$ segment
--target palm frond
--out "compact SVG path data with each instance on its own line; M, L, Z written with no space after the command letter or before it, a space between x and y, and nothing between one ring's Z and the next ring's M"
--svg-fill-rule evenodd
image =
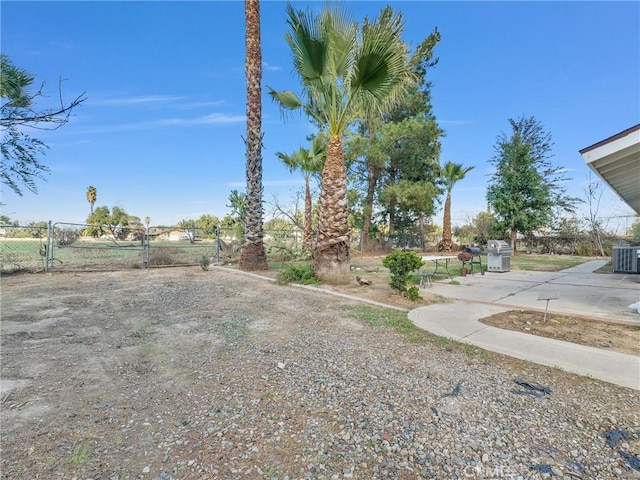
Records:
M357 48L358 44L358 26L356 22L352 21L350 15L342 7L336 6L334 8L325 10L320 19L324 35L327 39L329 48L328 55L328 64L327 66L329 78L344 80L348 78L353 66L354 56L354 52Z
M354 72L352 86L369 94L377 100L384 99L393 91L395 87L402 84L408 76L407 61L407 49L400 37L403 30L402 16L399 14L393 15L389 6L381 11L379 16L373 24L366 20L362 28L362 46L355 57Z
M276 101L280 106L280 107L286 110L298 110L302 108L303 104L298 95L294 92L289 90L283 91L277 91L270 87L269 87L269 94L275 102Z
M291 49L293 54L294 67L305 85L316 82L324 75L326 69L328 49L328 40L322 26L310 11L297 11L288 3L287 8L288 18L287 22L290 27L290 31L286 33L285 38Z

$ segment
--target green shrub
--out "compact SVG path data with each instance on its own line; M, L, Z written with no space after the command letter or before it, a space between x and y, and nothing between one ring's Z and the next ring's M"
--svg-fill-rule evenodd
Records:
M414 252L398 250L397 249L383 259L383 265L390 270L390 280L389 284L392 289L412 300L419 298L419 294L415 297L418 292L409 293L407 286L408 281L413 272L422 266L423 262L419 256ZM408 297L410 295L415 298Z
M210 259L208 255L203 254L198 260L198 262L200 266L203 271L207 271L209 269L210 263Z
M420 294L419 289L417 286L414 285L408 288L407 289L405 295L409 300L414 301L415 301L422 298Z
M277 280L278 284L284 284L295 283L308 285L309 284L317 284L319 283L315 276L312 265L302 265L290 264L285 267L278 273Z

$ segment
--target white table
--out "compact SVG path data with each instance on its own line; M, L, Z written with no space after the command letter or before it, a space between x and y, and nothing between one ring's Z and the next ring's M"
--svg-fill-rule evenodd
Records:
M458 255L431 255L427 256L421 256L424 263L432 262L436 265L433 271L420 271L420 286L425 287L425 278L428 285L432 286L431 279L433 276L438 274L439 270L442 274L446 274L452 281L453 279L448 268L449 261L453 259L458 259Z

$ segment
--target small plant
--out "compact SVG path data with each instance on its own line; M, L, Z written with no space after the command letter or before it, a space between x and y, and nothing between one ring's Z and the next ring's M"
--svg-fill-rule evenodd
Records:
M74 446L72 453L71 459L71 463L78 465L83 463L87 461L88 459L90 448L89 444L85 444L81 446L79 445Z
M389 285L401 295L405 296L413 300L420 298L419 294L414 298L410 298L409 295L415 296L416 292L409 294L407 287L408 280L412 273L424 264L420 257L415 252L396 250L383 259L383 265L390 270L391 275Z
M204 254L199 258L198 262L200 266L203 271L208 271L210 264L210 257Z
M289 264L279 272L277 278L277 282L282 285L291 283L304 284L306 285L319 283L313 271L313 267L310 265L303 265Z
M412 301L415 301L422 298L420 294L419 289L418 287L414 285L408 288L407 289L405 293L406 298L407 298Z

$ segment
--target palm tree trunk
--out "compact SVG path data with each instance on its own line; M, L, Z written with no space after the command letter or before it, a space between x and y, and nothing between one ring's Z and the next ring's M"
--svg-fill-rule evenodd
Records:
M322 282L335 285L350 283L350 243L348 226L347 177L341 138L333 134L329 139L327 155L322 175L322 183L319 204L319 218L317 236L313 254L315 276Z
M305 175L305 208L304 215L303 238L303 249L307 252L311 252L312 242L312 201L309 183L309 177Z
M264 270L268 268L263 240L263 214L262 195L263 191L262 180L262 138L261 127L262 115L261 92L262 67L260 31L260 9L259 0L245 0L246 44L246 59L245 64L247 87L247 111L246 154L246 177L247 183L245 225L245 236L239 266L243 270Z
M451 214L451 195L448 191L445 202L443 216L443 235L441 244L442 250L447 251L451 251L453 243L452 241Z

